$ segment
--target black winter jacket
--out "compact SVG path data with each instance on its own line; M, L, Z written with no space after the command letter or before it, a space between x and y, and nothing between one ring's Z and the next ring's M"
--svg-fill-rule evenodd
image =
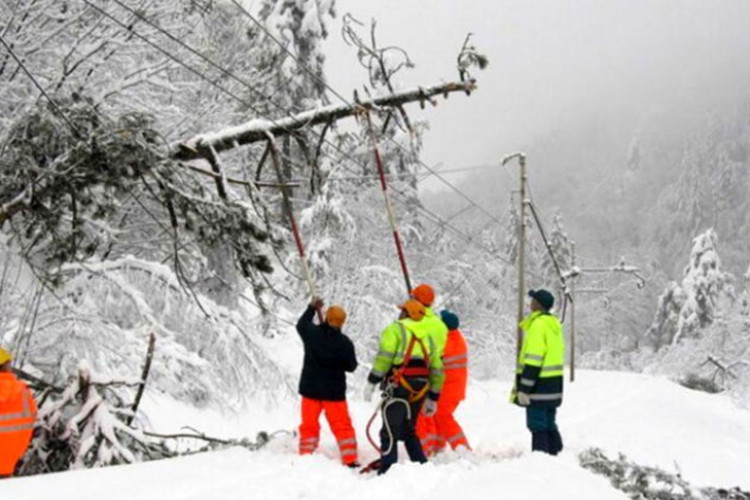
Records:
M305 397L318 400L341 401L346 400L346 379L345 372L353 372L358 365L353 344L349 338L338 330L326 324L316 325L313 321L316 309L309 305L295 326L304 344L304 362L299 387L299 394Z

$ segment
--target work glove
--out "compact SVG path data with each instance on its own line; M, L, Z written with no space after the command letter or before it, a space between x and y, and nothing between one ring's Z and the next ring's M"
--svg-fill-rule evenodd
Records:
M531 401L530 396L526 393L522 392L518 392L517 395L517 400L519 405L522 406L529 406Z
M368 383L365 387L363 393L363 398L366 402L370 402L372 399L372 397L376 387L376 384Z
M324 301L320 297L314 296L311 300L310 304L313 308L317 309L321 309L324 305Z
M428 398L425 402L422 410L424 415L429 418L435 415L437 411L437 402L434 400Z

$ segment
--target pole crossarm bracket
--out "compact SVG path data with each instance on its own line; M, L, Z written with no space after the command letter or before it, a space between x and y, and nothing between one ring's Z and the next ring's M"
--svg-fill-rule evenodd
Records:
M447 98L450 93L457 92L470 93L476 89L475 80L464 82L451 82L425 88L421 87L360 102L332 105L307 111L287 117L274 120L254 119L239 125L223 129L217 132L200 134L189 139L173 145L170 149L170 158L184 161L210 158L212 152L218 153L238 146L267 141L269 132L277 138L311 126L328 123L361 113L362 109L375 110L385 107L398 107L408 103L428 100L434 104L430 98L441 95Z

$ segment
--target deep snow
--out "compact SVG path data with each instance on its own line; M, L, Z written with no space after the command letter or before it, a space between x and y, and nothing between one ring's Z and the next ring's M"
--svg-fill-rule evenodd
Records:
M423 466L407 464L396 467L385 477L361 476L339 464L335 441L324 424L318 455L297 457L295 439L283 436L258 453L235 449L155 462L0 481L0 499L164 499L343 498L370 499L397 498L454 499L464 494L472 498L539 498L540 492L561 499L593 499L626 498L605 480L577 466L577 452L593 445L612 453L620 451L643 465L655 465L674 472L677 464L684 478L698 486L739 486L750 490L750 412L738 408L726 397L691 391L665 379L629 373L578 371L576 383L566 386L566 399L558 417L567 449L557 458L528 453L529 437L524 427L523 411L507 402L509 382L471 382L467 399L457 413L476 451L465 456L450 452ZM290 399L271 411L257 407L236 416L192 409L171 400L150 398L147 405L154 428L168 432L188 423L209 434L221 436L254 436L258 430L293 429L297 423L299 402ZM363 433L373 406L354 396L351 406L363 461L375 457Z

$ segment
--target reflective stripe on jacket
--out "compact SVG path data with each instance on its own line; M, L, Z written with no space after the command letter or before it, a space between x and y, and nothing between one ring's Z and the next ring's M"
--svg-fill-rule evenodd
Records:
M0 372L0 475L13 475L16 464L26 451L32 436L37 414L37 408L31 392L23 382L17 379L13 373Z
M413 335L419 340L414 342L411 355L411 366L426 359L429 370L430 396L436 400L442 389L444 380L443 363L433 337L429 333L430 324L424 324L424 320L415 321L408 318L398 320L392 323L381 332L378 351L375 357L372 369L368 377L369 383L378 383L385 379L390 374L391 370L402 365L406 355L407 348ZM423 352L423 347L428 352Z
M529 394L532 406L558 406L562 403L564 370L564 353L565 349L562 328L557 318L553 315L539 311L535 311L524 319L519 325L525 333L521 351L517 361L515 390L512 397L515 402L515 392L524 392Z
M447 341L443 357L443 361L445 372L445 382L443 388L443 397L457 400L459 401L465 399L466 389L468 374L468 347L465 339L460 330L456 329L448 332Z

